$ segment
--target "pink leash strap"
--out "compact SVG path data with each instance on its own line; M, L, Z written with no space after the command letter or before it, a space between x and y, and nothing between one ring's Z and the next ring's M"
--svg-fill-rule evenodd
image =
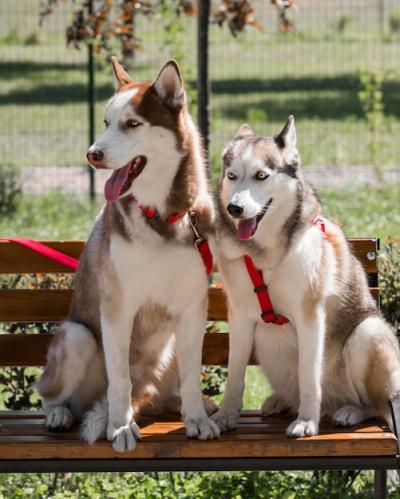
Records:
M12 242L19 244L28 248L58 263L63 266L73 270L77 269L79 262L79 260L63 253L48 246L42 243L26 238L7 238L1 240L5 241Z

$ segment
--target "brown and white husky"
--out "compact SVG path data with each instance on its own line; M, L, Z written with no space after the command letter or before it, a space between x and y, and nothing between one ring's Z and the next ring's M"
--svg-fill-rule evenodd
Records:
M137 83L129 76L114 57L113 62L116 90L105 110L105 131L88 150L88 158L93 167L110 169L112 174L104 186L107 203L96 222L80 260L69 316L59 327L49 351L47 365L37 388L43 397L48 427L54 430L67 430L74 420L83 421L82 437L91 443L105 434L117 451L132 450L141 434L134 418L136 411L157 413L181 409L188 436L206 439L219 437L219 428L207 417L199 384L203 338L207 313L207 277L201 257L194 247L189 215L196 217L199 231L212 238L214 211L208 190L205 166L199 135L187 110L184 87L177 64L173 61L167 63L152 83Z
M390 423L388 400L400 393L400 354L395 334L383 318L370 294L365 273L350 249L340 228L324 217L315 223L322 207L312 189L304 180L299 164L294 120L291 116L280 134L274 137L256 137L248 125L243 125L225 151L218 195L219 211L217 222L218 260L228 298L230 331L229 373L227 387L221 409L212 417L222 430L234 428L242 405L245 369L254 344L257 358L272 386L273 393L262 405L262 414L269 415L288 410L298 415L287 429L290 438L317 434L321 414L332 416L334 424L346 426L356 424L372 416L381 415ZM251 257L256 268L262 271L276 317L281 314L290 321L282 325L264 322L260 315L260 308L243 259L245 253Z

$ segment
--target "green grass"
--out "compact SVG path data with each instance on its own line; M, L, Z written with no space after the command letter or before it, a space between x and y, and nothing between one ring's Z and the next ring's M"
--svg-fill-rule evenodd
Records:
M312 498L331 499L355 498L366 499L372 497L372 473L364 472L359 475L343 474L339 472L325 473L280 473L274 472L240 473L134 473L106 473L54 475L45 474L39 475L0 475L0 498L12 499L29 497L33 499L51 498L56 499L98 499L102 498L133 499L170 499L174 498L205 499L308 499ZM400 491L392 488L389 497L395 499L400 497ZM345 484L354 479L351 489Z
M57 240L68 239L86 239L94 223L95 217L100 209L101 204L100 200L92 205L83 197L71 195L70 196L58 191L44 195L24 195L16 213L12 215L0 217L0 237L24 236L36 239L53 239Z
M0 237L13 236L23 236L41 239L83 239L87 238L95 217L103 202L100 196L92 206L85 197L54 191L45 195L23 195L18 211L13 215L0 217ZM389 235L398 235L400 231L400 212L399 208L400 186L396 185L383 185L379 187L364 186L354 189L347 189L339 191L327 190L320 190L319 195L322 201L324 214L341 224L348 237L363 236L377 236L383 240Z
M338 222L342 227L347 237L352 237L361 236L365 237L372 236L381 238L383 243L388 235L398 236L400 233L400 185L384 185L377 188L370 186L366 186L348 190L336 191L321 190L319 193L322 200L324 213L333 220Z

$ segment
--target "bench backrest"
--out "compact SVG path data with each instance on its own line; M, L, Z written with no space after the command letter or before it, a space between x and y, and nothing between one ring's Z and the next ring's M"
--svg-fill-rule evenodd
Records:
M36 323L59 322L67 316L72 289L0 289L0 322L11 323ZM0 334L0 367L11 366L42 366L45 362L47 349L51 339L51 334L9 334ZM0 241L0 274L34 274L63 273L67 274L72 272L43 256L15 243ZM371 293L378 302L379 294L377 264L377 252L379 248L379 240L373 238L349 239L353 249L354 253L361 262L368 275ZM203 352L203 364L212 365L226 365L228 358L228 333L206 333ZM222 289L210 287L209 292L209 304L208 317L210 321L227 321L227 313L224 293ZM79 258L84 246L84 241L42 241L46 244L75 258ZM250 363L255 363L253 358Z

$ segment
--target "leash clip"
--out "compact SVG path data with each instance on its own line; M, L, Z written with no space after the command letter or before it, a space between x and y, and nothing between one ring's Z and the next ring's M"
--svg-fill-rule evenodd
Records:
M201 233L198 228L198 220L195 212L190 212L188 213L189 219L189 225L192 231L193 235L193 243L195 248L198 248L201 243L207 240L207 236Z

